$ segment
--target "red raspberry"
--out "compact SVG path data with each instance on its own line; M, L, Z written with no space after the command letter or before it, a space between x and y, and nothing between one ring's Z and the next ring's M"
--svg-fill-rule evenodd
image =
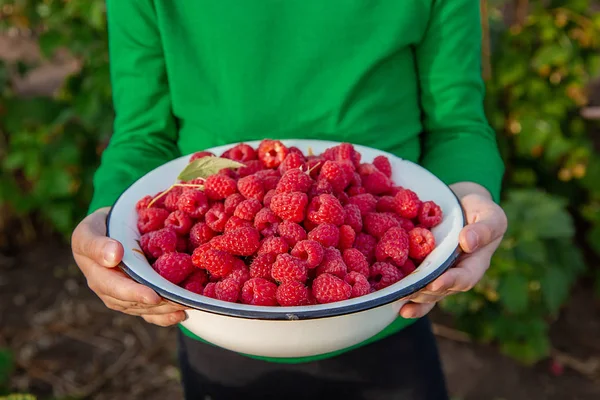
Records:
M221 281L216 282L215 287L215 298L222 301L233 302L233 303L237 302L240 296L240 284L234 279L228 278Z
M148 208L148 205L152 202L153 198L152 196L148 195L146 195L137 202L135 207L138 212L138 214L140 210Z
M343 260L346 265L349 272L356 272L362 274L366 277L369 277L369 263L365 255L361 253L357 248L351 248L344 250L343 255Z
M413 261L409 258L408 258L404 264L400 267L399 267L403 274L403 275L407 276L413 272L416 268L416 267Z
M333 188L331 184L328 180L324 179L319 179L315 182L314 182L309 190L308 194L311 199L318 196L322 194L333 194Z
M249 221L253 221L257 213L263 208L261 202L255 199L248 199L240 203L236 208L234 212L234 216Z
M277 232L280 236L286 240L290 247L294 247L298 242L307 239L307 234L303 227L298 224L292 222L284 221L278 225Z
M318 157L314 157L316 158L311 158L306 161L306 165L307 171L311 177L311 178L316 179L317 179L320 173L320 171L323 165L326 160L323 159Z
M419 224L426 228L431 228L437 226L442 220L442 211L440 207L436 203L432 201L426 201L421 204L418 216Z
M275 168L279 166L287 156L289 152L286 146L281 143L280 141L276 140L265 139L259 144L258 151L258 158L263 164L267 168Z
M159 208L164 208L165 206L164 204L166 196L162 196L163 191L162 191L160 192L159 192L152 198L154 202L152 205L152 207Z
M195 218L200 218L205 215L209 208L208 198L202 191L194 189L186 188L179 197L177 202L177 206L178 210L182 211L189 215L190 217Z
M225 233L212 239L210 242L215 249L225 251L233 255L246 256L251 256L257 251L260 245L260 233L254 227L244 227L233 231Z
M164 226L173 229L177 235L181 236L186 235L189 233L192 226L192 221L188 215L182 211L178 210L171 213L164 222Z
M227 252L211 248L207 248L202 245L195 249L192 255L192 261L195 266L207 270L213 277L218 278L227 276L231 272L236 261L235 257Z
M321 275L320 275L313 281L312 292L318 303L323 304L346 300L350 298L352 294L352 286L336 276L326 273Z
M205 216L206 223L213 231L218 232L223 232L229 216L225 212L223 203L215 203L208 211Z
M395 197L396 194L402 190L403 190L403 187L399 186L392 186L387 194L391 196Z
M245 220L240 218L236 216L231 216L228 220L224 228L224 232L230 232L236 230L240 228L249 227L253 227L253 225L251 221Z
M289 246L287 242L282 238L273 236L263 240L261 245L257 253L258 255L267 253L280 254L287 253L289 250Z
M370 285L368 280L366 276L360 273L356 272L350 272L345 276L345 280L352 288L352 293L350 297L354 298L366 295L370 293Z
M314 223L307 219L303 221L303 226L306 231L309 232L313 230L317 227L317 224Z
M377 169L373 164L369 163L363 163L358 166L357 171L361 177L362 178L363 178L371 174L376 171L377 171Z
M404 277L401 271L397 267L392 264L384 262L377 262L371 266L370 275L370 282L373 287L377 290L379 290L389 286L399 281Z
M230 178L234 180L236 182L239 177L239 176L236 171L233 170L229 168L224 168L220 170L219 170L217 174L218 176L222 176Z
M236 161L243 162L257 159L257 155L255 149L248 145L244 143L240 143L235 146L229 150L229 158Z
M344 223L345 215L344 209L337 198L330 194L324 194L317 197L313 198L308 208L307 215L308 220L316 224L329 223L339 226Z
M263 180L267 178L272 177L279 179L281 178L281 174L277 170L271 169L265 169L258 171L255 175L261 179L263 179Z
M354 243L354 248L358 249L366 258L370 264L375 257L375 251L377 244L377 239L370 235L362 232L358 233Z
M345 192L347 193L349 197L354 197L362 194L366 194L366 190L362 187L352 186Z
M355 196L349 198L349 204L354 204L358 207L362 215L364 215L370 212L374 212L376 209L377 199L371 193L366 193Z
M209 242L216 234L206 223L202 222L197 222L191 229L189 235L190 244L194 249L202 244Z
M255 175L250 175L240 179L237 183L237 187L239 191L245 198L250 199L255 199L259 201L263 201L264 196L265 192L263 180Z
M202 295L207 297L216 299L215 289L216 283L214 282L210 282L208 283L207 283L202 294Z
M209 199L214 200L218 200L225 199L232 194L236 193L237 189L237 185L235 180L229 177L222 175L211 175L206 179L205 186L205 192Z
M335 193L341 192L349 185L351 177L349 177L346 170L342 166L339 162L333 161L326 161L321 169L320 173L319 178L327 180L331 185Z
M264 207L257 213L254 219L254 224L255 228L265 236L265 231L271 231L276 229L281 221L269 208Z
M240 178L255 174L256 173L264 168L263 167L262 162L258 160L251 160L244 163L245 165L239 168L237 171Z
M349 143L342 143L338 145L327 149L326 149L322 156L327 160L340 161L350 161L356 168L360 163L361 156L360 153L356 151L353 145Z
M386 177L391 178L392 174L392 167L390 162L388 158L384 156L379 156L375 157L372 163L379 171L383 173Z
M358 206L354 204L348 204L344 206L345 213L345 217L344 224L352 227L356 233L362 232L363 224L361 212Z
M322 262L324 254L324 250L320 243L313 240L302 240L297 242L290 254L295 257L299 258L305 262L308 268L315 268Z
M193 271L195 269L191 261L191 257L188 254L172 252L173 253L166 253L160 256L153 265L153 267L162 277L175 284L179 284L189 276Z
M271 274L273 279L279 283L283 283L291 281L297 281L305 283L307 279L307 270L306 263L299 259L288 254L279 254L277 257L275 262L272 266Z
M185 253L189 252L189 242L187 238L185 237L178 237L177 239L176 248L176 252Z
M304 153L298 147L294 146L288 148L290 154L291 153L295 153L301 155L304 159Z
M380 238L390 229L394 227L399 227L399 222L395 218L387 214L383 213L367 213L363 218L364 226L364 230L371 235L375 237Z
M323 259L321 263L317 268L316 272L317 276L321 275L325 273L334 275L343 278L346 276L348 270L346 265L343 260L342 256L339 250L335 248L325 248Z
M241 302L245 304L260 306L276 306L277 304L276 293L278 289L276 284L268 280L261 278L252 278L243 285Z
M402 189L395 195L396 205L396 213L404 218L411 219L417 217L421 202L418 197L416 193L408 189Z
M432 252L436 245L434 236L428 229L420 227L416 227L408 233L409 239L409 256L416 260L422 260L428 255Z
M194 269L196 270L190 274L181 284L180 286L187 290L200 295L203 293L205 286L208 282L208 278L204 270Z
M290 152L285 159L279 166L279 172L283 175L288 171L294 169L300 170L304 169L304 165L305 159L303 155L296 152Z
M245 198L242 194L238 193L236 193L226 198L224 204L224 212L228 215L233 215L234 212L236 208L241 202L245 200Z
M383 194L389 191L392 185L391 180L380 171L376 171L371 174L366 176L362 180L362 184L366 191L369 193L377 195Z
M340 228L340 234L338 246L341 250L352 248L356 237L356 234L352 227L348 225L342 225Z
M156 231L163 228L165 220L169 217L169 211L159 208L147 208L139 211L139 215L137 225L140 234L144 234L152 231Z
M177 186L173 187L172 187L164 197L164 207L168 210L172 212L178 209L178 204L179 198L183 191L182 187Z
M279 177L273 176L265 176L267 177L261 179L263 179L263 185L265 189L265 192L276 189L277 186L280 179Z
M198 159L200 159L206 157L212 157L216 156L211 152L207 151L201 151L195 153L191 156L189 161L190 163Z
M291 193L279 193L273 196L270 206L271 210L278 216L284 220L295 222L300 222L304 220L305 213L308 203L308 196L304 193L295 192Z
M171 228L165 228L157 231L154 231L148 234L147 247L143 250L146 254L155 259L166 253L170 253L175 252L177 245L177 235Z
M383 196L378 199L376 207L376 211L379 212L395 212L396 210L396 202L393 196Z
M273 196L277 193L275 189L271 189L270 191L265 194L263 201L264 206L266 207L270 207L270 204Z
M324 247L337 247L339 240L339 228L332 224L325 223L319 225L308 233L308 239L317 241Z
M310 304L309 295L309 290L303 283L296 281L291 281L281 285L277 288L276 297L278 304L285 307L292 306L302 306Z
M282 176L278 183L276 187L276 192L281 193L300 192L304 193L308 192L312 185L313 181L309 175L299 169L290 169Z
M402 266L408 258L409 248L409 242L408 235L405 230L400 227L389 229L382 237L377 246L376 251L376 260L382 262L390 262L390 259L398 267Z
M337 194L336 197L342 206L343 206L347 205L349 200L349 196L344 192L341 192Z
M254 258L250 265L250 276L253 278L257 278L272 279L271 273L272 267L276 259L276 255L272 253L267 253L258 255Z
M249 271L249 269L241 259L236 258L232 271L224 278L230 278L236 280L241 287L245 282L251 278Z
M400 227L402 227L407 233L415 227L413 222L411 220L404 218L399 217L401 218L399 221Z

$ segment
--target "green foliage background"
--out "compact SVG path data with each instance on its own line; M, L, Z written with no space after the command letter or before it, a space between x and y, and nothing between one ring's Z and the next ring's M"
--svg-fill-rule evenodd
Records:
M509 218L509 232L494 258L490 271L473 291L452 297L442 304L444 309L454 315L460 327L481 340L498 343L502 351L530 364L549 355L548 326L568 300L573 284L585 273L599 276L597 265L585 265L581 248L590 248L600 255L600 157L592 139L593 127L580 117L580 109L588 103L587 88L600 69L600 14L592 12L589 0L547 1L531 1L528 15L509 23L501 11L505 4L493 4L489 11L492 36L492 75L488 82L487 108L490 121L498 133L499 142L507 167L503 206ZM92 192L91 180L102 150L110 136L113 117L110 95L104 0L0 0L0 29L12 27L32 30L37 37L43 54L49 58L58 48L65 48L82 62L82 69L71 76L56 96L24 99L14 96L7 68L23 74L36 65L0 65L0 210L6 211L0 225L23 231L32 217L67 238L84 214ZM584 240L575 240L575 220L583 228Z

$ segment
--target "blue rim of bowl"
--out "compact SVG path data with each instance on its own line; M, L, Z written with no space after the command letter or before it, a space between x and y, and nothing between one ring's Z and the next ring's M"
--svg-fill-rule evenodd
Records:
M406 297L422 289L435 280L455 264L462 251L459 244L451 255L433 272L413 284L381 297L376 298L360 303L329 309L320 309L300 311L295 311L295 307L281 307L282 311L277 311L278 307L272 307L273 311L266 311L247 309L235 309L224 306L208 304L182 297L149 282L134 272L131 267L122 262L119 267L135 281L152 289L162 297L173 302L198 310L214 314L245 319L266 320L305 320L334 317L361 312L389 304ZM110 219L112 215L112 211L123 195L136 182L133 182L117 199L106 218L107 236L110 237ZM450 189L460 207L463 221L463 227L466 226L466 214L456 194Z

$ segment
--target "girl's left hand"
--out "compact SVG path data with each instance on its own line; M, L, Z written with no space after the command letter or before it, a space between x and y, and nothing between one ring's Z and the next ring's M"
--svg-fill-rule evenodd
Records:
M454 293L467 291L474 287L489 267L492 256L498 247L507 228L507 219L504 212L492 199L488 191L480 185L469 182L461 182L450 186L459 198L465 211L468 225L464 227L459 236L459 242L464 254L460 257L457 265L447 271L420 291L407 298L411 301L400 309L400 315L405 318L418 318L425 315L443 298Z

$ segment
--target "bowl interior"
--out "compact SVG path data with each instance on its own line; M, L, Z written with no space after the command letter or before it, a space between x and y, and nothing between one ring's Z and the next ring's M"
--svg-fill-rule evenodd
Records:
M362 155L363 162L369 162L379 155L386 155L390 160L393 172L392 178L397 185L404 186L416 192L421 199L435 201L442 209L444 215L443 222L432 230L435 237L437 246L413 273L391 286L365 296L336 303L301 307L263 307L229 303L205 297L188 291L168 281L155 272L142 253L138 242L140 237L137 224L136 202L145 195L153 195L169 187L176 179L179 173L188 164L189 156L180 157L153 170L132 184L119 198L112 209L107 222L108 236L122 243L125 250L122 262L124 271L137 281L152 288L163 297L196 309L227 315L246 318L271 319L301 319L327 317L365 310L394 301L409 295L420 289L436 278L452 265L458 255L458 235L464 224L463 212L459 202L449 187L428 171L415 163L404 160L382 151L357 145L355 147ZM297 147L306 153L311 149L316 154L322 153L326 148L336 146L337 142L306 140L284 140L284 145ZM206 149L218 155L235 144ZM246 142L256 148L259 142Z

